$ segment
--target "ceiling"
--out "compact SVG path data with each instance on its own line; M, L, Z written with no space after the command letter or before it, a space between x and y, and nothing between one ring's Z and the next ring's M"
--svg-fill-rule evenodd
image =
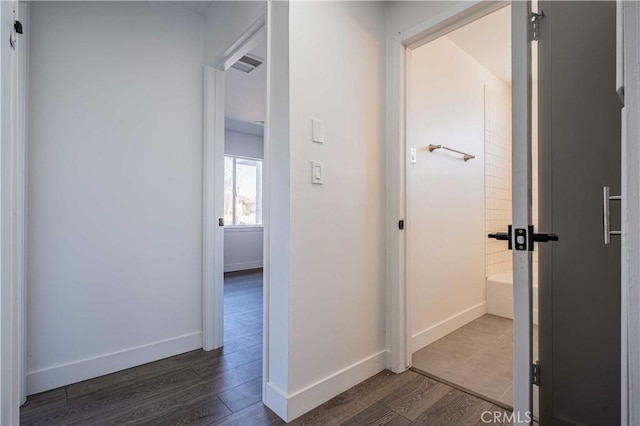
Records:
M226 84L225 91L225 118L229 121L243 122L255 126L255 121L264 121L266 113L266 64L264 63L248 74L244 72L231 68L225 73ZM264 60L266 60L266 40L249 53Z
M182 1L178 0L173 2L191 11L200 15L204 15L206 11L211 5L214 1L209 0L195 1Z
M447 37L459 46L486 68L504 82L511 86L511 7L507 6L497 11L448 34Z

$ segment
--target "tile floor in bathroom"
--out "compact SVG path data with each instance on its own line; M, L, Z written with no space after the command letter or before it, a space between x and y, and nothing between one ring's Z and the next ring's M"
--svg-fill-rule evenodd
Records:
M513 320L486 314L420 350L413 354L413 369L436 377L482 396L512 406L512 382ZM533 333L533 360L538 360L538 329L534 324ZM537 388L534 385L534 415L538 413Z

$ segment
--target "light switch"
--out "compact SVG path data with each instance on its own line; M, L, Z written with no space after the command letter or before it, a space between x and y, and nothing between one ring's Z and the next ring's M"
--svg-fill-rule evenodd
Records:
M323 183L323 166L322 162L312 161L312 184L317 184L322 185Z
M412 148L414 147L410 148L410 161L412 164L416 164L417 162L417 152L416 148Z
M324 143L324 129L323 122L319 120L315 119L312 119L312 141L318 143Z

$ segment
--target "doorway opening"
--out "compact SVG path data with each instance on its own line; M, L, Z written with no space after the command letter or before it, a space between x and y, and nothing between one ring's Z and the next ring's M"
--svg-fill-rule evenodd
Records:
M410 230L406 238L406 269L411 365L414 370L460 388L505 408L513 409L513 276L512 253L505 242L487 238L488 234L506 231L512 221L511 36L511 6L505 6L408 51L406 67L407 94L406 105L406 150L409 155L406 167L406 215ZM535 124L532 139L532 203L533 223L537 228L537 137ZM533 253L533 361L537 361L537 251ZM538 413L537 389L534 385L534 416Z
M224 251L224 312L223 353L242 352L243 361L249 361L247 370L261 373L263 349L263 249L264 245L263 228L264 135L264 124L266 113L266 69L267 43L264 39L259 45L245 54L225 72L224 191ZM255 374L248 377L246 396L242 397L245 404L259 402L262 398L262 374Z
M267 121L267 54L268 48L266 18L264 14L243 32L218 58L204 68L205 92L204 182L203 199L203 346L206 351L222 348L222 352L242 378L243 404L254 403L263 399L268 361L266 349L268 337L264 331L267 327L268 315L264 306L268 296L268 280L264 279L263 267L267 267L265 244L268 219L265 206L268 202L267 148L269 144L264 127Z

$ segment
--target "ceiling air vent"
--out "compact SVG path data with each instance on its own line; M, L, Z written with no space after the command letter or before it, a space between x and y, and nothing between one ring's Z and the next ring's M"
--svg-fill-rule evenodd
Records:
M245 55L240 58L237 62L232 65L231 67L246 73L250 73L262 64L263 60L255 56L249 55Z

